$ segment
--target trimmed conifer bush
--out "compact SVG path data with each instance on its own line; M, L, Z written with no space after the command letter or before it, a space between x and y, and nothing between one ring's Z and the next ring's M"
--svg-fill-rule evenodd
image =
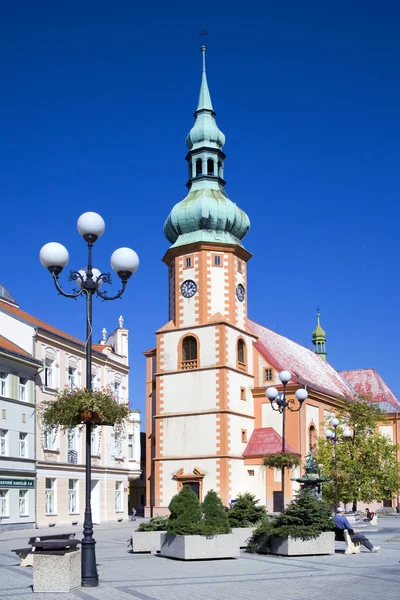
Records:
M249 551L260 553L268 553L270 545L270 540L274 537L290 537L305 540L315 538L323 532L334 530L334 526L329 505L318 499L308 490L302 489L297 496L275 520L266 518L255 531L248 546Z
M149 521L142 522L137 529L138 532L167 531L167 527L168 517L163 517L159 516L151 518Z
M220 534L227 534L231 531L226 511L220 499L214 490L210 490L207 494L202 505L202 509L204 517L204 534L210 536Z
M204 532L201 507L197 496L188 485L183 485L181 491L171 499L169 506L170 515L167 521L167 533L174 535L198 535Z
M258 524L262 520L266 513L266 508L263 506L258 504L259 500L256 500L255 495L248 492L243 493L245 494L238 494L236 501L228 512L228 518L230 526L239 528L242 527L251 527Z

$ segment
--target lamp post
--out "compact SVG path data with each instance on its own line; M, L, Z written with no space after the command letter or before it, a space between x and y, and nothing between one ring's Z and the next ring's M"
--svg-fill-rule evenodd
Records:
M336 512L338 505L338 486L337 463L337 450L336 446L338 439L337 432L337 428L339 424L339 418L334 417L330 420L330 424L333 428L333 431L329 429L325 431L325 436L327 440L333 443L334 449L334 461L335 483L335 503L334 507ZM351 438L351 433L350 428L346 427L343 432L342 436L346 439Z
M75 281L79 289L69 293L64 292L59 283L59 276L69 260L68 250L62 245L56 242L47 243L41 248L39 257L42 265L50 271L57 291L62 295L68 298L76 298L83 294L86 298L86 389L92 390L92 299L95 294L105 300L113 300L121 297L125 290L128 280L137 269L139 265L139 259L136 252L128 248L119 248L111 255L111 267L118 275L121 280L122 286L116 295L109 297L106 291L100 292L101 283L111 284L111 273L103 273L93 267L92 260L93 244L104 234L105 226L103 218L95 212L86 212L79 217L77 224L78 231L87 244L88 251L87 266L77 271L70 271L69 281ZM86 428L86 453L85 510L82 545L82 587L97 587L99 582L97 570L91 506L91 437L93 422L85 422Z
M299 411L308 396L306 389L302 388L298 389L295 393L295 396L298 402L298 406L293 406L294 400L287 401L286 396L286 387L291 378L291 374L287 371L283 371L279 373L279 378L283 386L283 392L280 393L275 387L268 387L265 393L271 404L272 409L282 414L282 453L285 453L285 438L286 416L286 408L293 412ZM281 487L282 493L282 510L284 509L285 503L284 495L285 491L285 484L284 475L285 467L282 465L281 473L282 483Z

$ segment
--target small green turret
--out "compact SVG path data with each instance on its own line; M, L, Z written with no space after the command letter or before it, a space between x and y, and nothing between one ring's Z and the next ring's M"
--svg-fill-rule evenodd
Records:
M326 351L326 332L322 328L320 324L320 313L318 308L317 310L317 325L312 334L312 341L314 348L314 352L318 354L322 359L326 361L327 354Z

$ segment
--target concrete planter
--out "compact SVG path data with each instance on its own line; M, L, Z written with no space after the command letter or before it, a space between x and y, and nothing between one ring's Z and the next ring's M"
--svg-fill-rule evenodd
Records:
M62 592L67 593L81 587L81 550L75 550L62 555L48 555L37 552L32 553L33 561L33 592Z
M166 533L165 531L156 531L142 532L134 531L132 535L132 553L155 553L160 552L161 546L161 534Z
M255 529L254 527L246 527L244 528L232 528L232 533L235 537L235 543L239 545L239 548L246 548L249 541Z
M184 536L180 535L176 536L168 534L161 534L161 556L184 560L206 560L226 558L234 558L239 557L240 552L238 543L233 533L229 534L223 534L210 537L195 535Z
M334 532L323 532L318 537L308 540L303 541L303 540L290 537L284 538L277 537L272 539L270 552L273 554L277 554L287 556L318 555L327 554L334 554L335 548L335 536Z

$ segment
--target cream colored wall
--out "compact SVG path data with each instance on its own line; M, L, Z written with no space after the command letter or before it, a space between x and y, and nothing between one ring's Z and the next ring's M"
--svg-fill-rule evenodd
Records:
M16 344L30 354L32 354L33 346L33 337L35 333L34 328L14 318L10 315L0 311L0 331L3 336Z
M379 426L379 431L381 434L387 436L393 443L393 429L392 425L387 425L389 426Z
M212 489L217 490L217 459L191 459L169 460L161 463L161 475L163 482L161 497L161 502L163 506L167 506L172 498L177 492L177 481L173 479L174 474L183 468L185 474L191 474L196 469L205 474L203 482L203 498L208 491Z
M163 362L165 371L175 371L179 369L178 360L178 348L183 336L191 334L191 329L175 331L164 333L164 353L159 357ZM215 327L204 327L194 329L193 331L200 341L200 346L199 363L201 367L214 366L216 362L215 355Z
M212 266L212 253L208 252L207 255L207 274L210 279L210 286L212 293L210 296L210 305L211 315L218 313L225 314L225 286L228 287L229 281L229 271L227 267L227 256L222 253L214 253L222 257L221 258L222 266L218 267L216 266Z
M188 326L193 325L197 320L196 314L197 294L196 294L190 298L185 298L182 296L180 297L181 301L181 305L183 309L182 318L182 326ZM197 267L198 259L198 254L191 254L193 266L190 268L186 268L182 269L180 273L182 278L182 281L189 280L189 279L194 281L199 285L198 279L195 274L195 268ZM178 272L176 275L178 276Z
M251 434L254 428L254 420L239 416L230 414L229 418L229 422L230 426L229 432L230 438L230 450L233 455L237 455L241 456L246 448L248 442L251 436ZM247 442L241 442L241 436L242 430L246 430L247 434Z
M240 328L245 329L246 325L247 311L247 289L245 272L247 268L246 263L242 261L243 272L241 273L235 268L235 288L240 284L244 285L245 293L245 297L243 302L236 301L236 325ZM237 260L235 256L235 266L237 265Z
M228 327L227 330L227 338L228 360L228 365L236 369L237 367L237 341L239 337L243 338L246 344L247 352L247 358L248 372L251 373L253 372L253 342L255 338L248 335L240 332L234 328Z
M282 432L282 415L278 411L274 411L270 403L263 403L261 408L262 412L262 427L272 427L280 436Z
M254 401L251 390L254 386L253 382L254 379L235 371L227 371L229 395L228 405L230 409L234 411L251 415L254 415ZM246 401L241 400L241 389L243 386L246 390Z
M207 371L183 371L179 373L162 377L164 389L163 399L164 401L163 412L196 412L204 410L215 409L216 405L216 380L217 374L215 370Z
M216 414L196 416L163 419L163 456L169 457L174 456L203 455L216 453Z
M230 467L232 479L232 495L231 499L235 499L239 493L249 492L255 494L256 498L260 500L260 505L265 505L266 501L266 469L260 465L245 465L243 460L230 460ZM250 476L248 473L249 469L254 471L254 476Z

